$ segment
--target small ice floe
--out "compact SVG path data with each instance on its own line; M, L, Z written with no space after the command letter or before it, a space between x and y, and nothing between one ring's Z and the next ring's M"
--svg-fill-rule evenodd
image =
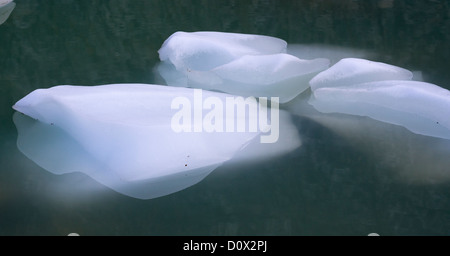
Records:
M433 84L411 80L413 77L413 73L405 69L387 64L360 59L343 59L329 69L320 73L310 81L312 93L309 103L322 113L339 113L370 117L376 120L402 126L415 133L435 137L450 139L450 91Z
M286 53L287 43L283 40L269 36L216 32L176 32L165 41L159 51L159 55L162 62L157 68L158 72L165 80L168 85L175 86L199 88L224 92L243 96L268 97L279 97L280 103L287 103L309 87L308 81L318 73L329 67L329 60L322 58L307 60L301 59Z

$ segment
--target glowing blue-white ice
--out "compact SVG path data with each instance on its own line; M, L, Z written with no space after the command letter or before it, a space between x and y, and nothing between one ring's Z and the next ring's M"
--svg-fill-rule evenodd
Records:
M100 86L59 86L46 89L37 89L16 103L14 109L46 124L51 128L37 130L49 137L48 129L59 129L55 134L65 133L56 139L51 136L45 141L52 141L56 148L80 148L76 154L65 154L60 158L63 164L54 164L53 157L42 153L45 147L38 143L24 139L20 139L21 150L43 167L55 173L83 172L116 191L138 198L152 198L175 192L197 183L222 164L238 155L241 160L271 155L298 147L300 143L296 130L292 128L283 134L289 143L281 145L276 143L272 146L258 147L260 131L228 132L175 132L172 125L172 119L178 110L172 108L172 101L180 96L194 103L197 100L193 89L143 84L117 84ZM203 98L214 97L225 102L231 95L214 92L202 91ZM30 129L22 126L19 130L20 138L31 138ZM262 156L254 156L252 152L246 152L246 145L252 145ZM284 127L291 126L285 113L279 123ZM202 124L203 120L193 119L190 125L194 127ZM249 117L236 115L232 121L236 122ZM79 158L84 158L83 165L75 164Z
M260 144L261 131L227 132L214 132L196 131L195 127L204 126L204 119L193 119L188 124L190 132L175 132L172 120L178 110L173 108L174 99L181 97L196 105L195 90L181 87L203 88L201 100L211 97L227 103L227 98L235 95L277 97L286 109L331 127L344 123L339 130L346 136L352 136L365 127L359 124L362 119L365 125L377 127L370 138L377 137L385 131L401 131L407 140L411 134L404 127L415 133L450 140L450 92L436 85L412 80L414 74L408 70L388 64L355 58L344 58L325 71L329 64L329 59L302 60L286 52L286 42L280 39L264 36L214 32L177 32L165 41L159 52L162 62L158 69L168 84L176 87L142 84L121 84L97 86L60 86L34 91L15 104L14 109L40 121L34 123L15 115L14 120L19 131L18 146L21 151L45 169L58 174L76 172L85 173L99 182L121 193L134 197L147 199L166 195L186 188L200 181L224 162L237 163L252 160L262 160L291 151L301 145L296 125L291 122L290 114L280 110L277 142L272 144ZM215 124L231 121L237 123L247 116L238 115L215 120ZM248 108L261 106L253 97ZM221 104L211 104L200 112L211 110ZM212 91L223 91L233 95ZM193 116L199 114L194 110Z
M163 44L159 52L160 60L172 63L179 71L195 70L202 71L209 70L230 62L245 55L257 55L285 53L287 44L284 40L268 36L232 33L216 32L176 32L169 37Z
M329 66L329 59L302 60L292 55L286 54L286 42L280 39L266 36L228 33L212 32L195 32L191 33L177 32L166 40L159 51L162 62L158 69L159 73L165 80L168 85L175 86L189 87L220 91L243 96L254 96L279 97L281 103L288 102L309 87L308 81L315 75Z
M248 96L274 96L279 97L282 103L290 101L309 87L308 82L314 75L328 66L329 62L327 59L303 60L287 54L273 54L275 55L244 56L234 61L217 68L211 72L222 79L217 88L221 88L226 87L226 91L230 93Z
M206 166L219 164L231 158L234 153L240 149L254 137L257 133L222 134L218 136L206 133L176 133L171 128L171 119L176 111L171 108L171 102L175 97L184 96L192 100L191 90L161 86L128 84L126 85L110 85L90 87L76 86L59 86L48 89L39 89L33 92L15 104L14 109L47 124L52 124L63 129L80 142L86 150L99 159L103 159L125 180L136 180L152 178ZM211 94L217 97L226 97L222 94L207 92L205 96Z
M333 87L346 86L368 82L371 82L387 80L411 80L413 76L412 72L408 70L395 66L384 63L371 61L370 60L355 58L344 58L334 65L325 71L322 72L313 78L310 82L311 89L314 91L319 88L326 87Z
M414 133L443 138L450 139L450 92L436 85L423 82L411 81L412 73L405 69L381 63L358 59L344 59L329 69L321 73L310 81L313 94L309 102L319 111L323 113L342 113L363 116L367 116L380 121L403 126Z

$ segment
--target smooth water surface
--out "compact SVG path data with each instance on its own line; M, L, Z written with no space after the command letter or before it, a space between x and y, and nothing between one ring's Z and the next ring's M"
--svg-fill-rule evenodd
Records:
M404 129L363 118L350 118L342 115L307 117L297 116L294 120L302 139L302 147L282 157L265 162L244 165L227 165L219 168L197 185L171 195L149 200L134 199L105 188L83 174L55 175L41 168L17 149L17 131L14 125L12 105L33 90L62 84L93 85L116 83L155 83L163 81L153 70L159 62L157 51L166 38L176 31L220 31L269 35L281 38L308 51L305 56L314 51L331 56L356 55L421 72L423 80L450 89L449 59L450 55L450 5L448 1L402 0L355 1L351 0L258 1L90 0L50 0L46 1L16 0L16 7L6 22L0 26L0 235L65 235L72 233L87 235L365 235L373 232L383 235L450 235L450 142L412 134Z

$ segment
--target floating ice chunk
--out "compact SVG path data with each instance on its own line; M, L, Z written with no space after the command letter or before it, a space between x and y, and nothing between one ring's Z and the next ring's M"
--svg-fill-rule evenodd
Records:
M279 101L283 103L287 102L294 98L309 87L308 81L321 71L327 68L329 64L328 59L302 60L287 54L274 54L272 55L247 55L228 63L208 71L198 71L192 70L184 74L178 72L170 65L164 63L159 66L159 71L169 85L176 86L199 88L210 90L221 91L232 94L245 96L266 97L279 97Z
M18 131L17 147L22 153L45 170L57 175L78 173L82 173L93 179L99 183L117 192L134 198L149 199L164 196L187 188L194 185L202 180L219 166L220 164L192 169L187 171L155 178L133 181L124 180L109 166L92 155L76 140L65 131L54 125L49 125L33 119L17 112L12 116ZM261 144L258 139L253 141L230 160L225 163L237 167L242 164L251 164L261 161L267 161L289 152L299 147L301 143L299 139L296 127L289 122L280 127L280 140L273 144ZM102 192L102 187L82 179L78 176L68 176L57 180L57 183L52 184L51 191L60 195L67 195L76 192L76 197L83 198L91 196L93 192ZM289 113L281 112L282 118ZM185 160L190 160L188 156Z
M47 124L52 124L61 128L76 139L84 148L96 158L105 161L124 180L128 181L154 178L206 166L216 165L230 159L233 155L259 133L226 133L220 134L191 132L187 133L178 133L172 130L172 118L178 110L170 108L172 101L177 97L184 97L194 102L192 90L162 86L135 84L122 84L124 85L86 86L59 86L48 89L38 89L28 95L14 105L14 109ZM203 97L212 96L225 99L226 95L212 92L204 92ZM194 120L190 125L194 127L204 120Z
M328 59L303 60L289 54L285 54L286 42L280 39L265 36L212 32L196 32L192 33L178 32L167 39L159 51L162 64L158 66L158 71L168 85L177 86L199 88L218 91L245 96L252 96L279 97L280 102L284 103L289 101L309 87L308 81L321 71L329 67Z
M218 32L176 32L169 37L163 44L159 52L158 50L161 61L166 61L172 63L179 71L194 70L205 71L227 63L235 59L245 55L251 55L272 54L285 52L287 44L284 40L268 36L232 33Z
M247 96L268 96L279 97L281 103L288 102L309 87L308 81L315 75L329 66L328 59L301 60L291 55L285 54L274 54L276 55L244 56L232 62L216 68L212 72L222 78L223 84L217 87L218 90L223 90L229 93L236 94L241 94Z
M408 70L395 66L379 62L376 62L363 59L353 58L346 58L341 60L333 66L314 77L310 82L310 86L313 91L319 88L326 87L336 87L369 82L388 80L411 80L414 74Z
M14 0L0 0L0 25L4 23L9 17L11 13L14 9L16 5L13 1Z
M204 110L201 105L212 99L224 102L233 95L204 91L196 94L196 90L163 86L138 84L91 86L59 86L48 89L38 89L26 96L14 105L14 109L40 121L38 125L46 124L46 130L39 128L40 134L25 132L26 128L18 128L20 133L33 135L21 136L20 149L43 167L55 173L83 172L105 185L121 193L139 198L148 199L179 191L200 181L216 168L237 154L248 161L254 157L244 149L262 134L259 130L252 131L248 130L236 132L210 132L202 131L206 118L202 118L203 112L207 112L206 117L219 110L218 105L211 109L209 104ZM181 112L188 112L186 116L192 116L194 120L186 120L182 127L190 130L190 132L177 132L172 121ZM230 120L234 124L245 123L249 117L245 115L224 116L214 122L227 124ZM269 155L287 149L276 143L265 151ZM248 108L258 108L267 112L267 108L262 107L255 101L246 101ZM294 138L289 146L293 148L301 144L296 133L288 135ZM43 138L53 146L46 152L43 141L32 136ZM181 103L186 109L174 109L174 102ZM280 118L280 125L289 124L289 120ZM191 104L193 109L186 107ZM200 111L196 109L200 104ZM60 149L65 149L63 154Z
M322 72L312 79L310 83L313 94L309 102L319 111L323 113L343 113L370 117L380 121L403 126L414 133L450 139L450 122L448 118L450 106L450 98L449 91L438 86L424 82L412 81L413 73L408 70L388 64L353 58L347 58L341 60L329 69Z
M340 113L363 116L367 116L380 121L403 126L413 132L419 134L441 138L450 139L450 92L447 90L433 84L423 82L413 81L388 80L345 86L316 88L309 102L319 111L323 113Z

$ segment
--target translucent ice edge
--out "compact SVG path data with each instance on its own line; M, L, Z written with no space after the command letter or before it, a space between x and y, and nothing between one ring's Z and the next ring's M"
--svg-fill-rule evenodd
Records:
M422 82L412 81L388 80L382 81L365 83L347 86L332 87L320 88L315 90L309 102L312 105L319 111L323 113L341 113L362 116L367 116L380 121L403 126L414 133L441 138L450 139L450 92L447 90L433 84Z
M37 89L16 103L14 109L39 121L34 123L15 116L15 122L19 132L18 145L22 152L39 165L53 173L82 172L103 184L121 193L137 198L148 199L172 193L193 185L200 181L220 165L231 160L236 163L252 161L285 153L300 146L300 140L287 112L281 111L279 117L281 131L279 141L272 144L261 144L258 137L261 131L227 132L218 133L202 132L174 132L172 119L179 110L173 108L173 101L182 97L194 104L197 96L192 89L143 84L116 84L99 86L58 86L47 89ZM203 91L200 100L206 100L214 97L224 102L233 95ZM237 122L246 116L236 116L233 121ZM190 125L193 129L197 124L195 119Z
M14 9L16 5L12 0L0 0L0 25L4 23L7 20Z

